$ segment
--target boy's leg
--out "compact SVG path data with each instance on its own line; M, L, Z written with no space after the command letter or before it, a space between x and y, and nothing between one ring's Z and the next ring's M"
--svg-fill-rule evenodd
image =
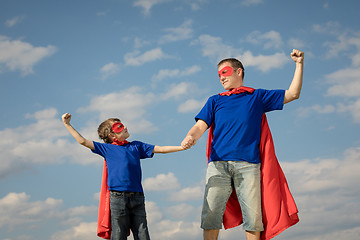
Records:
M130 197L129 198L130 211L132 212L130 213L131 219L131 229L135 240L150 240L149 232L147 224L145 205L145 201L144 194L142 193L134 193L134 195Z
M126 240L128 231L130 228L130 217L128 213L126 201L126 197L124 193L116 192L110 192L110 199L111 221L112 228L111 235L111 240Z

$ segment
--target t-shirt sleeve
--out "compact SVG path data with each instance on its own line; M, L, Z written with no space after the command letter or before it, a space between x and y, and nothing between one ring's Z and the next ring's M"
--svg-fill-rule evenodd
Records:
M154 154L153 152L155 145L145 143L138 141L134 141L134 142L138 147L139 152L140 156L140 159L148 158L152 158Z
M107 150L106 145L98 142L93 141L94 146L94 150L91 150L92 152L101 156L105 158L105 157Z
M203 108L201 110L195 117L195 121L197 121L200 119L206 122L208 126L209 127L210 127L214 119L214 97L210 97L207 101Z
M263 105L264 109L264 112L267 112L275 110L281 110L283 109L283 105L285 93L285 90L261 90L263 91L262 96Z

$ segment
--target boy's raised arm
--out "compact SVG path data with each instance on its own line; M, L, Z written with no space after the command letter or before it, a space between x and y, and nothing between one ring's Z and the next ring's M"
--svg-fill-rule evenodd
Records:
M65 126L71 134L76 140L77 142L86 147L92 149L90 150L94 150L94 146L93 141L86 139L78 132L74 129L74 128L70 123L71 118L71 114L67 113L66 113L62 115L62 119Z

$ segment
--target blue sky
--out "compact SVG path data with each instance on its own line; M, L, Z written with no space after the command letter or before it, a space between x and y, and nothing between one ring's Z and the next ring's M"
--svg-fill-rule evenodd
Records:
M300 222L275 238L292 240L309 239L357 239L360 234L360 189L358 185L360 178L360 32L358 11L360 7L359 1L333 1L225 0L221 1L201 0L155 0L49 1L1 0L0 5L0 135L0 240L69 239L96 239L96 221L103 159L77 144L63 126L60 115L69 111L73 116L72 123L85 137L99 141L96 132L98 124L109 117L119 117L128 127L131 138L158 145L178 145L194 123L194 118L208 97L223 91L217 76L216 62L226 57L238 57L245 65L245 85L256 88L287 89L291 81L295 67L289 55L294 47L305 52L304 83L300 99L285 106L283 111L269 113L268 118L275 142L276 151L299 209ZM206 167L205 150L206 135L193 148L183 152L156 156L142 161L143 179L150 232L153 239L190 240L201 239L200 216ZM242 228L221 231L220 239L244 239Z

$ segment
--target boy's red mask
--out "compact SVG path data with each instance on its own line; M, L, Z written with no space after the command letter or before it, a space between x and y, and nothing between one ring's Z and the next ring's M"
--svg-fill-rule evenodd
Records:
M225 67L218 71L219 77L220 79L221 77L222 76L230 76L232 75L234 70L233 69L233 68L229 66L225 66Z
M115 133L119 133L123 131L124 129L124 125L120 122L115 122L112 126L112 131Z

